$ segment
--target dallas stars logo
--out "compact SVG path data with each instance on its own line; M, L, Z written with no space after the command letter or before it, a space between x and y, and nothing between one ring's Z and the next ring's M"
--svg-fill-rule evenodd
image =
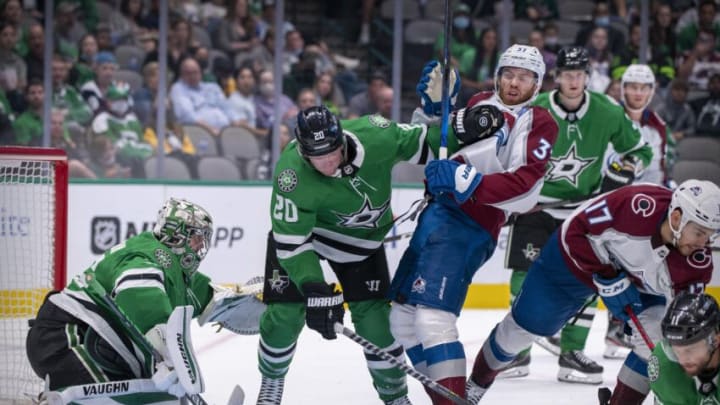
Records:
M373 229L378 227L378 223L386 211L388 210L390 201L387 201L379 207L373 207L367 195L365 195L363 204L357 212L346 215L336 212L335 213L340 220L338 224L340 226L350 228L360 228Z
M535 248L533 244L532 243L528 243L524 249L522 249L523 254L528 261L535 261L535 260L539 255L541 249L539 248Z
M546 181L554 181L565 180L572 184L574 187L578 187L578 180L583 171L593 163L598 158L583 158L578 156L576 144L573 143L564 156L560 156L555 158L551 158L549 162L551 166L546 175Z
M290 283L288 275L280 275L280 270L273 269L273 276L269 281L271 289L276 292L282 294L284 290L288 287Z

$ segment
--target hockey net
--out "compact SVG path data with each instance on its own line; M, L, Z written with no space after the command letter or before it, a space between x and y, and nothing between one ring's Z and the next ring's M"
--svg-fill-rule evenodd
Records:
M25 340L28 329L28 321L34 317L47 292L52 289L62 289L66 280L66 252L68 165L65 152L59 149L20 147L0 147L0 339L0 356L5 360L0 363L0 403L25 403L30 395L35 396L43 389L43 382L33 372L28 362L25 349Z

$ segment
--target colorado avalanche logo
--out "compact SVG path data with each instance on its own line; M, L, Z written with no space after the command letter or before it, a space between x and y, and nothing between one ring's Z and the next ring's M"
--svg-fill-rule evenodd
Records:
M656 208L656 201L651 197L645 194L639 193L634 196L631 201L631 208L634 213L646 218L651 216L654 212Z
M702 195L702 188L699 186L692 186L694 187L690 187L689 190L695 197L698 197L701 193Z
M418 278L414 281L412 285L411 292L419 294L424 294L426 289L426 282L422 277L418 276Z
M712 264L712 256L704 249L695 251L687 257L687 261L690 266L699 269L704 269L708 267Z

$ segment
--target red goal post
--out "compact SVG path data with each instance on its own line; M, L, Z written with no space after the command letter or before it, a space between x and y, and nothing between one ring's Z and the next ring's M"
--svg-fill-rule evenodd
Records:
M25 339L28 328L28 320L34 317L48 290L65 288L66 280L68 185L68 159L64 150L52 148L0 146L0 330L0 356L6 359L0 367L0 404L5 400L27 400L29 395L37 395L42 389L42 381L32 372L25 353Z

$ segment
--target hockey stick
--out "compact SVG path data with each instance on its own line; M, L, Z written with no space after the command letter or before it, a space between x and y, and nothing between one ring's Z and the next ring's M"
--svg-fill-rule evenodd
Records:
M353 331L339 323L335 323L334 328L336 333L340 333L362 346L366 350L378 356L420 382L425 386L434 392L446 398L456 404L463 405L471 405L473 403L461 397L454 392L432 380L427 376L419 372L398 359L394 356L376 345L370 342Z
M646 344L651 351L653 350L655 346L638 318L630 305L627 305L624 309L625 311L630 317L633 323L643 339Z
M450 10L450 0L445 0L444 15L444 33L443 56L443 67L442 88L441 99L442 105L441 114L441 136L439 152L439 159L447 159L447 143L448 131L449 109L449 89L450 61L449 52L451 31Z

